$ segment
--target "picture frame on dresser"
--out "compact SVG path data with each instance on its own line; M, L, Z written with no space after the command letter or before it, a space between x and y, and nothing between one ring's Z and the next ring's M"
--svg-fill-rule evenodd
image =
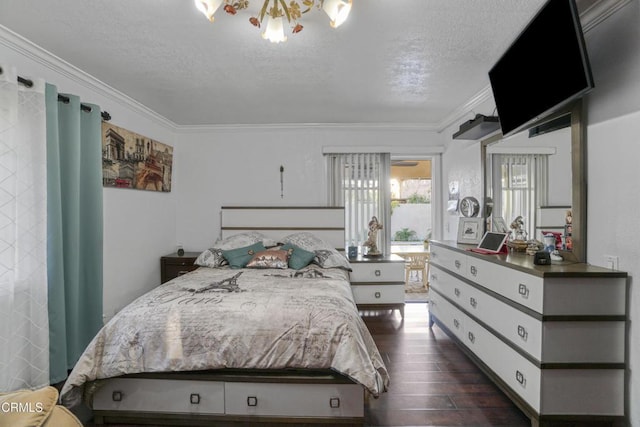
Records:
M460 217L458 226L457 243L468 244L478 244L481 240L484 234L484 223L485 219L481 217Z

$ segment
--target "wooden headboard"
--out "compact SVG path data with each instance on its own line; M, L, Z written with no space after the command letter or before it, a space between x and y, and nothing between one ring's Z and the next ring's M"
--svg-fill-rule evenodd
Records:
M250 231L257 231L273 239L278 240L292 233L307 231L312 233L332 245L338 250L345 251L345 220L343 207L289 206L284 207L222 206L221 211L221 237L225 238L240 233Z

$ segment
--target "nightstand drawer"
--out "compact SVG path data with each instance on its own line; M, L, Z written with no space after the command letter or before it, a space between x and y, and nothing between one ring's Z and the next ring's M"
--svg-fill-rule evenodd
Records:
M351 288L356 304L398 304L404 302L404 283L400 282L394 282L396 283L384 284L352 284Z
M403 280L404 274L404 262L382 262L378 263L351 263L352 271L350 274L350 278L351 282L394 282Z

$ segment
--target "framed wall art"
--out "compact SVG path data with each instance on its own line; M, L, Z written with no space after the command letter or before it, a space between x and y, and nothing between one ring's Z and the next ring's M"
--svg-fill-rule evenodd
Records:
M102 153L103 187L125 188L163 192L171 192L171 183L173 155L173 147L159 142L152 139L113 125L107 122L102 122Z
M484 218L480 217L461 217L459 220L457 242L464 244L478 244L482 239L484 232Z

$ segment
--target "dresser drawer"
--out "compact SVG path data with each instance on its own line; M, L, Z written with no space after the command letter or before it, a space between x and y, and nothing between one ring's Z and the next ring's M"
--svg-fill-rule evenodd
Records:
M350 274L350 278L351 282L398 282L404 280L404 262L373 262L359 263L355 262L351 263L352 271Z
M463 289L467 286L461 280L436 266L431 265L429 277L430 288L436 289L436 290L458 304L463 305L465 296L463 293Z
M400 283L396 282L395 284L358 284L352 283L351 288L356 304L399 304L404 303L404 283Z
M464 321L466 315L442 297L439 293L434 291L435 292L430 292L429 301L429 314L434 316L450 330L459 340L463 341L465 336Z
M364 393L362 387L356 384L284 384L262 383L238 383L225 383L225 393L226 399L225 406L226 414L237 415L279 416L300 417L364 417Z
M541 371L537 367L506 344L467 316L464 324L466 335L463 343L470 349L516 393L539 413L540 410Z
M157 412L160 407L164 412L177 413L212 414L223 414L225 409L224 382L202 381L124 378L116 378L105 381L97 390L93 397L93 409L107 411L111 410L149 412ZM171 389L172 393L168 395L157 391Z
M467 256L462 253L433 245L430 252L430 262L441 266L461 276L465 277L466 272Z
M536 276L498 265L469 255L467 263L467 272L465 276L474 282L513 301L531 309L539 313L543 313L543 293L544 289L542 277Z

